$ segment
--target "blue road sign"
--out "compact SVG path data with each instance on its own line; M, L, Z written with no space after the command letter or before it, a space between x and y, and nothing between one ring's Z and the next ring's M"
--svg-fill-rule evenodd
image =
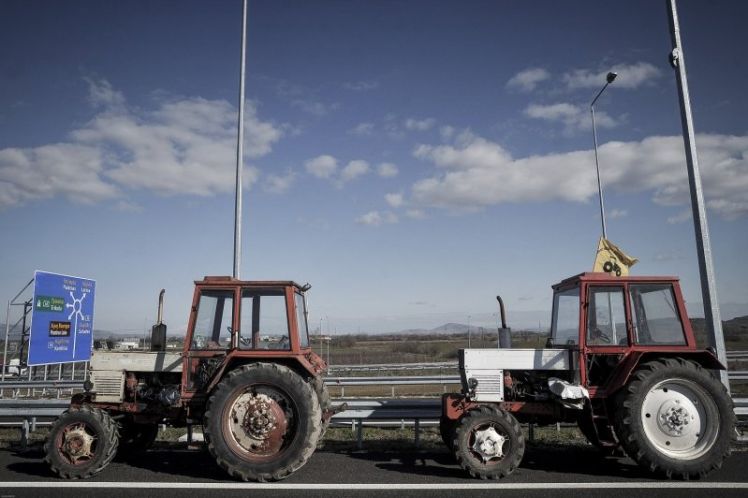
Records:
M87 279L44 272L35 271L34 293L28 353L28 365L39 365L83 361L90 360L92 346L95 285L95 281Z

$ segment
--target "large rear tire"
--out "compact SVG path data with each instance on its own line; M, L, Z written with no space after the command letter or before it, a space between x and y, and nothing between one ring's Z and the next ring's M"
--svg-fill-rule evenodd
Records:
M314 389L289 367L270 363L257 363L237 368L221 381L210 398L205 415L204 428L209 450L219 465L234 477L247 481L275 481L285 478L303 466L315 450L321 431L321 413L318 399Z
M118 444L117 424L106 411L90 406L85 405L78 407L71 407L60 416L53 425L44 446L45 460L53 472L62 478L73 479L79 479L88 478L102 471L112 460L117 452Z
M482 479L499 479L510 475L519 465L524 454L525 446L525 439L520 425L514 416L505 411L493 406L485 405L470 411L461 417L456 428L453 444L456 459L462 468L468 471L471 476Z
M735 434L735 417L732 401L723 385L699 365L681 358L671 358L647 362L639 367L621 394L619 408L616 412L615 429L625 451L637 463L651 471L671 478L676 477L687 479L703 477L712 470L720 468L724 459L729 455L731 444Z

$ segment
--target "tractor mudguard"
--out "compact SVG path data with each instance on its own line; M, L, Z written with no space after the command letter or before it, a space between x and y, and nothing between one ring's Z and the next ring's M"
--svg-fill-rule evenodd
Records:
M652 352L637 351L633 351L624 358L615 374L605 387L605 392L607 397L614 395L622 387L627 384L632 373L637 369L639 365L653 359L678 357L695 362L707 370L725 370L726 368L710 350L691 351L677 350Z

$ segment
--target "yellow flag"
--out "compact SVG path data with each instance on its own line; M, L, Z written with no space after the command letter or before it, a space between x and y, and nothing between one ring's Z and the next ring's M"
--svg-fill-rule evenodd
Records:
M629 273L629 268L639 261L638 259L630 257L619 248L608 240L600 236L595 261L593 267L593 272L603 272L618 276L627 276Z

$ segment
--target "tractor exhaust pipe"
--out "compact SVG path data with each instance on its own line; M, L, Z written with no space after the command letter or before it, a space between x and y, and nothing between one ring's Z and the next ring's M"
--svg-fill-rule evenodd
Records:
M159 296L157 318L157 323L152 327L151 336L151 344L150 351L166 351L166 336L167 326L163 322L163 305L165 289L161 289Z
M498 330L498 344L499 348L511 348L511 329L507 327L506 320L504 303L501 297L497 295L496 298L499 304L501 322L501 326Z

